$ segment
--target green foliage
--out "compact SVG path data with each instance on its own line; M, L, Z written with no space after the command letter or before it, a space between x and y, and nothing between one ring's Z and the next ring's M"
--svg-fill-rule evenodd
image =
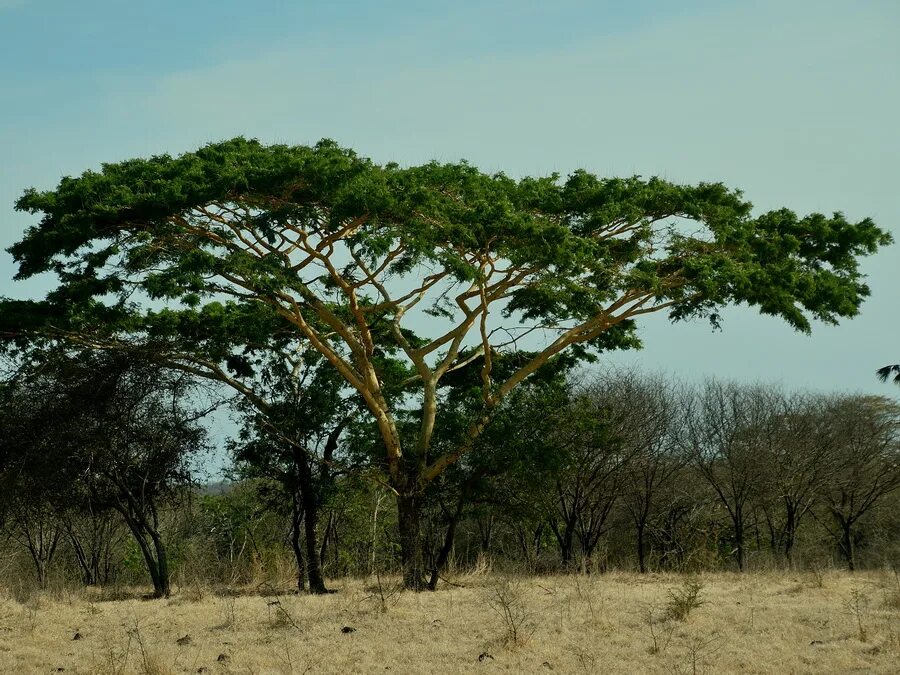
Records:
M602 179L580 170L562 182L555 176L516 181L501 174L487 176L468 164L428 164L413 168L381 167L326 140L313 147L268 146L238 137L176 158L165 155L110 164L63 181L51 191L28 190L16 203L17 209L43 216L10 251L19 264L19 280L53 269L62 282L45 300L56 310L68 306L68 324L83 327L104 310L117 309L105 320L160 336L188 337L196 332L224 339L235 330L246 340L246 324L260 326L260 337L272 333L274 316L265 312L252 321L247 311L285 291L304 296L310 286L299 279L282 249L256 255L234 246L239 234L215 218L233 208L242 229L274 247L288 227L333 234L354 218L364 224L343 238L374 259L401 243L404 252L388 270L402 276L426 260L465 281L478 276L470 254L489 247L501 258L540 270L512 292L506 313L558 322L592 317L625 290L652 290L656 301L676 300L675 318L710 313L726 302L746 302L808 331L808 314L825 322L855 314L868 289L862 284L856 261L891 240L868 219L852 224L840 214L799 216L784 208L752 218L750 204L720 184L676 185L657 178ZM15 331L33 325L44 304L5 304L3 326ZM136 287L151 297L182 300L187 307L162 313L141 310L133 295ZM692 219L707 229L701 236L659 231L656 222ZM241 279L251 302L233 296L223 307L214 296L228 286L223 276ZM118 303L95 302L116 296Z
M503 398L527 379L539 380L607 350L639 348L638 319L648 312L668 312L673 321L701 315L718 324L721 307L742 302L809 332L812 319L830 323L856 314L868 293L858 262L892 240L869 219L851 223L841 213L798 215L785 208L756 215L740 192L716 182L682 186L659 178L600 178L585 171L516 180L502 173L487 174L465 162L384 167L326 140L312 146L267 145L239 137L180 155L128 160L62 179L54 190L27 190L15 207L40 218L9 250L18 265L17 280L52 271L59 281L42 301L0 301L0 334L10 348L57 339L94 348L139 351L162 363L230 385L259 410L268 409L266 371L274 359L309 367L318 354L363 401L377 427L395 488L418 490L466 453ZM463 440L440 457L431 450L431 428L447 430L465 420L470 428L445 437ZM418 312L435 317L421 336L402 323ZM455 399L477 393L485 406L461 414ZM447 418L434 421L437 397ZM434 393L443 384L456 393Z
M666 618L679 621L685 621L693 610L705 604L705 601L701 599L701 594L704 587L703 583L695 580L686 580L679 589L669 590L669 599L665 608L665 614Z

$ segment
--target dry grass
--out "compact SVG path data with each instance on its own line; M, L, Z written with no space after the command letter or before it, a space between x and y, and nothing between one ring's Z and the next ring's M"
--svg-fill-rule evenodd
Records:
M619 574L508 579L492 574L459 578L460 587L447 587L435 593L397 593L391 582L335 581L338 593L326 597L225 595L186 589L169 600L145 601L138 598L103 601L88 594L0 598L0 672L7 673L269 673L457 673L464 672L731 673L894 673L900 652L900 607L897 580L893 573L825 573L820 580L814 574L710 574L688 579L680 576ZM681 620L672 617L671 600L692 589L685 584L700 584L700 600Z

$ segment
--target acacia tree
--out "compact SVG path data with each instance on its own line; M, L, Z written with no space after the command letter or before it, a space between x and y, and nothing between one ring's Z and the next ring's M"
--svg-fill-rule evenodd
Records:
M227 382L252 400L257 392L241 378L245 349L282 349L290 339L321 353L363 400L381 435L388 481L397 498L405 585L423 588L420 508L427 485L468 452L500 402L542 365L564 353L585 355L598 348L638 347L635 321L645 314L666 311L675 320L704 314L716 322L720 306L746 302L807 332L811 316L827 322L855 315L868 292L856 262L891 239L868 219L849 223L841 214L798 216L786 209L751 216L751 204L721 184L678 185L656 178L600 179L586 172L516 180L501 174L487 175L467 164L377 165L327 141L312 147L266 146L240 137L173 158L165 155L110 164L63 181L52 191L27 190L16 208L42 217L10 250L19 266L17 279L55 271L60 283L42 302L6 302L0 313L0 332L17 337L38 335L106 349L149 347L166 362ZM455 449L433 454L432 437L439 408L438 386L448 373L480 355L483 410ZM514 350L525 339L534 355L502 379L494 377L492 353ZM420 412L416 437L404 444L396 421L412 407Z

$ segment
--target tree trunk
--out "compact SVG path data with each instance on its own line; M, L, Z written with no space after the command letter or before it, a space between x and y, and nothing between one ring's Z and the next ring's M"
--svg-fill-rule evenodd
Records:
M78 564L82 572L82 581L85 586L92 586L98 583L97 573L98 566L95 558L89 558L81 542L70 526L67 526L67 532Z
M310 592L314 594L325 594L329 592L325 585L321 567L321 562L316 541L316 533L318 513L314 503L312 509L310 509L310 497L304 496L304 509L305 515L304 520L306 551L307 574ZM315 502L315 497L311 496L311 500Z
M792 502L786 503L786 520L784 530L784 554L790 568L793 568L793 563L792 552L796 536L797 523L796 508Z
M168 564L167 551L161 537L157 531L151 529L150 534L154 547L156 555L159 584L155 588L157 597L168 597L170 594L170 576Z
M560 543L561 551L561 560L563 569L569 571L574 564L574 533L571 528L567 528Z
M841 553L848 566L848 570L855 571L855 554L852 533L852 521L848 519L841 519L841 526L842 533L841 540Z
M329 592L325 585L322 573L317 541L317 529L319 509L320 504L314 483L308 454L304 449L293 444L292 453L297 473L300 502L303 514L306 553L305 558L309 592L315 594L324 594Z
M744 570L745 561L744 540L744 524L742 514L739 510L734 517L734 531L738 570L742 573Z
M572 568L574 556L574 523L564 522L562 532L551 520L551 528L555 534L560 551L561 563L563 569L567 571Z
M490 553L492 538L494 527L494 516L492 512L487 518L486 522L479 518L477 522L480 538L481 552L486 555Z
M34 564L38 583L41 588L46 588L48 583L48 572L50 564L55 554L61 531L56 527L44 521L44 516L40 515L31 522L26 518L22 518L18 526L25 538L25 542Z
M168 597L170 593L170 581L165 547L161 535L142 517L133 515L128 509L116 507L123 517L142 553L153 587L153 597L158 598Z
M647 572L645 542L645 536L646 520L643 518L639 518L636 524L637 550L639 566L639 571L642 575Z
M460 494L455 509L450 515L448 524L442 546L438 553L433 567L428 585L429 590L436 590L437 584L440 574L446 567L454 543L456 528L462 514L466 499L467 491L465 485Z
M454 514L448 524L444 539L435 561L428 584L428 590L436 590L438 580L440 576L440 572L444 570L452 550L458 521L458 514Z
M425 574L421 536L421 496L417 494L406 494L397 492L398 519L404 587L408 590L419 591L426 589Z
M291 533L291 546L294 553L297 565L297 588L300 593L306 593L306 588L307 570L303 548L301 544L301 522L303 519L303 511L299 504L296 493L293 498Z

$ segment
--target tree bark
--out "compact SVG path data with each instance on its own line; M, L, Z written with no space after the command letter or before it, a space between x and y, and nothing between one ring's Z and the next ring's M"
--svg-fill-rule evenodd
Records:
M419 591L427 589L425 574L421 536L421 495L397 493L398 521L401 549L401 556L404 587L408 590Z
M848 519L842 519L840 524L842 533L840 545L842 556L847 564L849 571L855 571L855 555L852 532L852 528L853 522Z
M291 531L291 544L295 557L297 565L297 588L300 593L306 593L306 588L307 570L303 548L301 542L301 528L303 517L303 511L300 505L298 496L294 494L293 501Z
M745 561L744 540L744 524L742 514L742 512L737 511L733 519L735 540L736 551L738 570L742 573L744 570Z
M784 531L784 551L785 557L788 563L789 567L793 567L793 561L792 552L796 536L797 524L797 513L796 508L793 502L788 501L786 504L786 519Z
M147 523L140 521L129 514L122 513L141 551L153 586L153 597L158 598L168 597L170 593L170 584L166 553L164 543L159 533L154 531Z
M67 532L78 564L82 572L82 581L85 586L92 586L97 584L97 571L98 567L94 558L90 559L81 542L72 529L73 528L67 526Z
M155 588L157 597L168 597L170 594L170 576L168 562L167 552L161 536L156 530L151 530L150 533L156 555L159 584Z
M636 524L637 550L639 566L639 571L642 575L647 572L645 542L645 532L646 522L644 518L639 518Z
M436 558L428 585L429 590L436 590L441 571L445 570L454 542L456 529L464 507L466 499L466 491L464 488L461 492L454 511L450 515L449 520L442 545Z
M322 573L317 540L317 531L318 517L320 504L314 482L307 452L303 449L295 445L292 449L297 473L300 501L304 517L305 553L306 569L310 594L324 594L329 592L325 585Z
M330 592L325 585L316 539L316 532L318 516L317 508L310 509L305 496L305 515L304 519L307 573L310 592L314 594L325 594Z
M567 571L570 570L573 564L574 550L574 541L575 527L573 522L567 520L562 525L562 529L551 520L550 525L555 536L560 550L561 564L563 569Z

